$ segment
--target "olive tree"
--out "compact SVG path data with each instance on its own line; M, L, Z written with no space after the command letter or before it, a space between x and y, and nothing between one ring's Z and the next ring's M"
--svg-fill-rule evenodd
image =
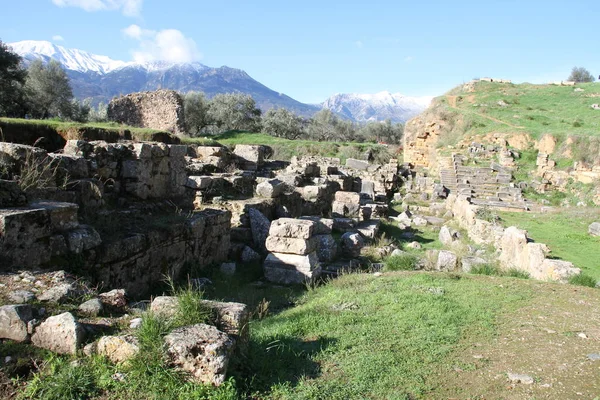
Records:
M259 132L261 125L261 110L257 108L254 100L249 94L235 93L229 93L227 94L218 94L214 96L210 102L208 109L208 117L218 132L230 130L240 130L252 132Z
M19 116L23 115L24 109L24 96L23 85L25 81L27 73L25 69L21 66L21 57L12 51L7 45L0 41L0 115L7 116Z
M305 120L301 117L286 109L282 108L272 109L267 111L263 117L263 131L273 136L289 139L296 139L303 135L304 131Z
M57 61L52 60L45 64L40 60L34 60L28 68L28 74L25 83L25 90L28 102L29 114L35 118L48 118L52 117L71 118L73 111L73 93L66 73Z
M569 81L573 81L579 83L593 82L595 81L595 77L586 69L582 67L573 67L573 68L570 75L567 80Z
M193 136L202 132L213 123L209 116L209 103L203 92L189 92L184 97L184 118L187 132Z
M397 144L401 143L404 130L403 124L398 123L394 124L388 119L382 122L369 122L360 128L359 135L362 136L366 140L389 144Z

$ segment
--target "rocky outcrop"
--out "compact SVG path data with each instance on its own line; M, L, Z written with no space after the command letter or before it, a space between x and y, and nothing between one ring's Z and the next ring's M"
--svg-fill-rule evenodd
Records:
M175 134L180 135L185 133L185 128L183 110L183 101L181 97L177 92L170 90L159 90L152 92L146 92L134 93L119 97L114 99L109 103L107 112L109 120L125 124L131 126L161 130L165 130Z

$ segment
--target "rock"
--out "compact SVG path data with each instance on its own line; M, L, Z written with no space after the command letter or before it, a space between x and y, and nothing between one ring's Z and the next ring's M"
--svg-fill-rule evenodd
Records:
M369 166L369 162L367 161L360 160L349 158L348 158L346 162L346 167L355 169L360 170L367 170Z
M277 179L271 179L258 184L256 187L256 195L260 197L271 198L275 198L280 196L284 192L286 185L281 181Z
M95 317L103 313L103 305L99 298L95 298L87 301L81 304L78 308L80 312L88 316Z
M40 324L36 329L31 338L33 345L61 354L75 354L82 344L84 337L84 330L71 313L67 312L59 315L50 317Z
M531 376L524 374L507 373L510 382L515 383L521 383L523 384L530 385L534 383L534 379Z
M234 263L222 263L220 267L220 272L226 275L234 275L236 271L236 264Z
M356 233L348 232L343 234L341 238L341 255L345 257L351 258L355 258L359 256L361 251L365 244L363 239L360 234Z
M302 219L285 218L281 218L271 222L269 232L269 236L287 238L308 239L312 237L316 229L315 228L317 224L314 221Z
M20 304L28 303L33 301L37 298L36 297L34 293L28 290L16 290L8 294L8 300L13 303Z
M409 226L412 224L412 213L408 210L402 213L397 217L396 218L397 221Z
M394 249L390 255L393 257L397 257L402 256L408 254L408 253L399 249Z
M338 252L338 245L331 234L321 234L314 237L317 242L317 252L318 258L320 262L330 262L334 261L337 256Z
M406 243L406 247L413 249L421 249L422 247L422 245L418 242L414 241L407 244Z
M35 310L29 305L19 304L21 305L8 305L0 307L0 338L13 340L19 342L27 342L30 337L30 333L28 330L28 323L34 319L35 315Z
M157 296L152 302L150 306L150 311L156 315L165 318L169 318L173 316L177 313L179 307L179 303L177 298L173 296Z
M356 227L356 229L364 238L372 240L378 235L381 223L380 219L374 220L364 221L360 223Z
M237 156L240 161L240 169L246 170L255 171L263 165L265 156L265 153L272 152L272 150L266 146L258 145L236 145L233 153Z
M454 271L457 267L458 259L455 253L450 251L442 250L438 252L438 257L436 265L436 269L439 271Z
M439 239L441 243L445 246L450 246L456 239L457 241L457 236L456 231L453 230L446 226L442 226L439 233Z
M191 374L193 380L200 383L218 386L225 381L229 361L234 349L234 341L226 334L209 325L203 324L198 324L176 329L165 337L166 349L170 364Z
M241 259L242 263L251 263L260 261L261 257L258 253L248 246L244 246L244 248L241 255Z
M92 226L80 225L79 227L68 231L65 235L67 246L70 252L78 254L91 249L100 245L102 242L100 235Z
M107 306L115 310L122 311L127 307L128 301L127 303L126 291L123 289L115 289L108 292L102 293L98 296L103 304L103 305Z
M130 320L129 327L132 329L139 329L143 321L143 319L141 318L132 318L134 319Z
M317 247L317 242L314 238L306 239L300 239L270 236L266 240L266 249L271 252L302 255L306 255L315 251Z
M592 353L587 355L587 358L592 361L600 361L600 354L598 353Z
M590 224L588 228L588 231L590 235L595 236L600 236L600 222L595 222L591 224Z
M248 326L250 315L248 306L242 303L230 302L222 302L206 300L202 300L202 303L212 310L214 319L215 326L221 331L228 334L234 338L239 339L243 342L247 341L248 331Z
M267 252L265 245L269 232L271 223L261 212L254 208L250 208L248 212L250 220L250 224L254 241L255 247L265 253Z
M334 220L332 219L318 217L312 216L303 216L299 219L308 220L315 222L315 226L313 232L314 235L318 235L331 234L334 224Z
M353 231L354 229L355 223L353 219L347 218L334 218L333 221L333 230L338 232L342 232Z
M41 301L45 301L53 303L63 303L76 298L82 295L84 293L73 283L64 283L53 287L41 294L38 298Z
M128 335L123 336L103 336L98 341L96 350L97 354L107 357L111 362L116 363L124 362L130 360L138 354L140 350L138 340L134 336Z
M265 260L263 265L265 277L268 281L283 284L301 284L308 281L312 281L320 276L321 272L321 268L318 259L317 253L314 252L307 255L301 255L277 253L270 253Z
M413 218L412 223L416 226L426 226L428 223L428 221L424 218L420 216L416 216L418 217Z

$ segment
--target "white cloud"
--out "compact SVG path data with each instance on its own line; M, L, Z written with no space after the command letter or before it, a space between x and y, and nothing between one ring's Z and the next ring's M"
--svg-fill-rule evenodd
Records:
M52 40L57 41L64 41L64 38L60 35L54 35L53 37L52 35Z
M185 36L181 31L173 29L168 29L157 31L144 29L134 24L122 30L126 36L139 41L138 48L132 51L133 59L138 62L163 61L175 62L179 63L188 62L199 61L202 57L194 40Z
M141 11L143 0L51 0L54 4L60 7L77 7L89 12L112 10L119 10L126 16L139 16Z
M414 61L414 57L412 56L407 56L404 58L404 62L409 63L413 61Z
M363 42L359 40L360 41L356 41L355 44L358 48L362 48L364 47L364 43Z

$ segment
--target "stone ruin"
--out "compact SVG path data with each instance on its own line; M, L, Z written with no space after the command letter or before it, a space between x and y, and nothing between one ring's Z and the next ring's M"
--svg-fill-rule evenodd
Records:
M157 90L159 91L134 93L112 99L108 106L107 115L109 120L124 124L130 126L168 131L176 135L181 135L185 133L185 127L183 105L183 100L177 92L172 90Z

